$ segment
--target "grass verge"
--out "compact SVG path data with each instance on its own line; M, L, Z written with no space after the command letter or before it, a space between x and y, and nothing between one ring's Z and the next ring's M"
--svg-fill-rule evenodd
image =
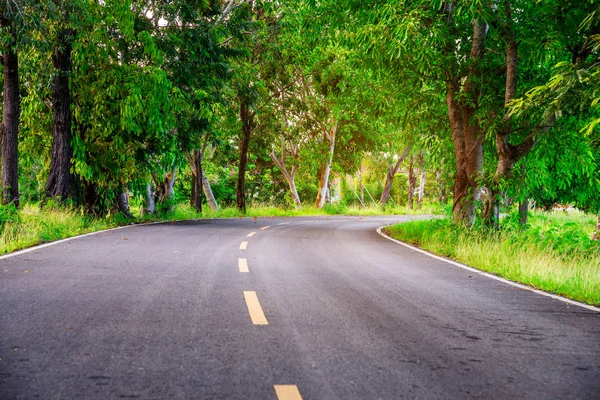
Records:
M481 270L552 293L590 304L600 306L600 242L591 240L591 236L595 225L595 217L579 213L567 213L561 212L547 213L535 212L530 218L529 224L524 228L519 226L517 216L509 216L503 220L501 229L493 231L482 228L467 229L455 226L447 219L411 221L386 228L386 233L396 239L416 245L433 253L447 257Z
M118 226L119 222L114 219L104 219L92 218L75 209L63 208L59 209L50 207L41 210L38 206L26 205L18 212L6 212L1 215L0 240L0 254L6 253L40 244Z

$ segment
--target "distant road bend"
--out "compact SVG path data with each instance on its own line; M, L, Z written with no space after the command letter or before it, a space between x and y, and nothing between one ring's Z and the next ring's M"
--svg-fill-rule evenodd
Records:
M417 252L381 237L375 229L410 217L301 217L195 221L131 227L78 238L0 260L0 399L323 399L600 399L600 313L512 286Z

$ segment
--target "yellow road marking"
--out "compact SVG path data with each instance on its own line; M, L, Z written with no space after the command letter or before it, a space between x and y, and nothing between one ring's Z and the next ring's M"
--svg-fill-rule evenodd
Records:
M255 232L250 232L247 236L247 237L251 237L255 235L257 233Z
M270 228L270 226L263 226L265 227L261 227L260 230L264 230Z
M249 272L247 259L245 258L239 258L238 260L238 264L239 272L244 272L248 273Z
M255 325L268 325L268 322L261 307L259 302L255 291L244 291L244 296L252 323Z
M248 242L246 241L242 241L240 245L239 249L245 250L247 248Z
M274 385L274 387L278 400L302 400L300 393L296 385Z
M276 224L278 225L286 225L290 223L288 222L283 222L281 223Z

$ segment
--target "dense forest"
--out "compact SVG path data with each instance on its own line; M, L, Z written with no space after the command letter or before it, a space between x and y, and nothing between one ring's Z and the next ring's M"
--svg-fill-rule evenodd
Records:
M457 1L417 0L1 0L0 9L1 48L3 81L1 167L3 205L17 208L26 203L63 203L83 208L88 213L101 216L115 210L129 216L129 200L136 199L150 215L186 200L199 210L233 204L243 212L250 204L270 204L286 207L313 205L319 208L342 203L385 207L391 202L418 208L423 201L448 203L454 222L470 226L477 220L493 227L498 224L501 206L518 203L524 221L530 204L547 209L558 203L600 214L600 6L596 0L461 0Z

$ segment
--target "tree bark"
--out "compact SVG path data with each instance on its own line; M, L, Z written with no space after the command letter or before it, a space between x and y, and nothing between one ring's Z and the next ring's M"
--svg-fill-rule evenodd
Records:
M522 226L527 224L528 217L529 199L523 199L519 204L519 209L518 207L519 213L519 222Z
M202 184L205 197L207 201L207 203L210 209L214 211L219 211L219 207L211 188L210 183L205 174L203 172L202 177Z
M288 170L285 164L285 140L282 135L282 147L281 158L278 158L274 151L269 154L272 160L281 171L288 184L293 201L297 210L302 209L302 205L298 194L295 182L295 176L299 167L298 160L298 147L290 143L290 153L294 161L291 170Z
M105 210L102 204L100 204L100 197L98 191L98 186L94 183L86 181L83 181L83 203L86 214L96 215L100 215Z
M202 158L201 151L194 150L191 156L190 155L191 159L188 159L192 167L192 176L191 187L192 189L190 205L198 212L202 212L202 198L203 184L202 179L203 175L202 166Z
M477 85L475 77L478 73L477 66L478 61L482 58L485 50L485 39L487 35L487 24L476 21L472 21L473 29L472 45L470 55L471 63L464 83L460 89L460 79L452 79L447 71L447 86L446 101L453 140L456 164L456 172L454 182L454 192L453 219L454 223L461 223L471 227L474 221L476 203L481 197L480 181L483 162L483 136L478 122L473 118L477 107Z
M417 204L417 208L420 209L422 208L423 199L424 195L425 179L426 178L423 157L423 153L421 152L419 156L419 165L420 171L419 184L418 197Z
M383 191L379 201L382 207L386 207L385 206L389 200L391 191L393 184L393 180L399 168L402 163L407 157L410 150L411 144L409 143L405 149L403 154L399 157L395 164L390 164L386 175L386 179Z
M240 103L240 120L242 124L242 130L239 145L239 152L238 175L236 191L236 203L238 210L244 213L246 212L245 189L245 175L247 164L247 156L250 138L254 122L254 113L249 109L249 105L242 101Z
M53 135L51 160L49 173L45 188L46 196L55 198L59 200L64 200L70 195L71 167L71 159L72 155L71 146L71 122L69 81L72 34L71 30L62 30L59 34L59 44L54 48L53 57L53 64L55 72L52 97L53 119L52 131Z
M12 203L19 208L18 167L18 130L20 114L20 105L19 82L18 59L16 47L16 29L13 21L0 16L0 24L8 29L10 37L10 42L8 45L8 50L3 54L4 76L3 117L4 130L3 128L1 155L2 161L1 169L2 187L2 204Z
M597 219L597 224L595 230L595 231L592 237L592 240L600 240L600 214L598 214Z
M156 210L155 196L152 184L147 184L145 196L145 206L143 210L143 214L144 213L154 214Z
M123 191L118 194L117 201L117 208L119 212L120 212L128 218L133 218L133 217L130 211L129 200L127 192L127 191L126 187Z
M328 158L320 172L319 177L319 181L318 192L317 197L315 203L315 207L319 208L323 207L328 197L328 185L329 177L331 170L331 166L333 159L335 148L335 143L337 128L337 123L334 123L333 127L324 133L324 137L329 147L328 152Z
M408 208L411 210L415 209L414 208L414 194L416 181L416 177L414 171L414 158L412 155L410 159L408 178Z

